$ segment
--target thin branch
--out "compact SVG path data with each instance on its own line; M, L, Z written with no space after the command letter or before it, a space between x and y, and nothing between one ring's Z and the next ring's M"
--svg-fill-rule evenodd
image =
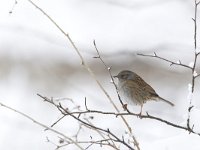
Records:
M117 150L118 149L116 145L114 140L108 140L107 142L109 143L107 144ZM106 139L105 135L101 132L97 130L95 130L105 141ZM94 126L94 124L87 119L85 119L88 123ZM108 135L106 136L110 137L107 139L111 139L112 138ZM111 145L111 143L112 143L112 144Z
M119 138L113 133L108 129L106 130L96 126L90 124L77 117L71 113L66 110L66 109L61 106L63 105L59 105L59 110L61 110L61 112L70 116L79 122L80 122L85 125L95 130L98 130L111 135L114 139L115 137L116 142L118 142L122 144L131 150L134 150L134 148L133 148L123 140L122 140Z
M94 110L86 110L88 111L75 112L71 112L71 114L84 114L95 113L105 115L113 115L117 117L120 116L136 116L137 118L141 118L141 119L145 118L146 119L150 119L158 121L166 124L170 126L174 127L188 131L190 132L188 133L193 133L199 135L200 137L200 133L195 132L192 128L189 128L191 127L187 125L187 127L179 125L174 123L158 117L151 115L147 112L147 114L145 115L139 115L141 114L131 112L127 113L119 113L109 112Z
M74 114L71 112L70 112L61 105L61 103L57 104L52 101L52 99L50 99L39 94L36 94L43 99L44 99L44 101L48 102L53 105L64 115L68 115L70 116L79 122L85 125L86 126L87 126L94 130L98 130L108 134L112 136L116 141L117 142L122 144L131 150L134 150L134 148L133 148L123 140L122 140L119 138L113 133L108 129L107 130L93 125L83 120L79 117L78 117Z
M116 147L112 147L112 145L108 145L110 144L106 142L111 141L117 142L114 140L116 139L112 139L111 138L107 139L99 140L94 140L82 141L78 141L79 144L91 144L87 146L84 150L86 150L90 148L92 146L96 144L97 145L103 146L102 145L106 146L111 147L116 150L120 150L120 149ZM57 149L62 148L71 144L73 143L67 143L65 144L64 144L58 147L59 148Z
M10 11L9 10L9 14L12 14L15 8L18 3L17 0L15 0L13 5Z
M197 60L199 53L196 52L197 46L197 13L199 2L196 1L198 0L195 0L195 8L193 22L194 20L194 50L195 48L194 55L194 64L192 68L192 81L191 94L195 93L194 92L195 84L195 79L200 75L195 76L194 74L196 69ZM194 125L193 124L191 128L190 123L191 111L194 106L192 104L192 97L190 100L189 98L188 114L187 123L187 127L191 129L192 130Z
M198 6L200 3L200 1L198 2L195 0L196 5Z
M200 75L200 74L199 74L195 76L195 79L199 77Z
M111 79L111 83L112 82L114 86L119 100L123 108L124 108L124 104L123 101L122 101L120 96L119 93L117 86L117 85L114 80L114 78L111 72L111 67L108 66L102 58L96 45L95 39L93 42L95 49L97 53L97 56L93 57L96 58L100 59L100 60L108 71L109 75ZM125 110L129 112L129 110L127 109Z
M180 60L177 62L172 61L165 58L158 56L154 51L154 55L142 54L138 53L137 55L141 56L150 57L157 58L162 60L166 62L169 62L170 64L170 66L175 65L184 67L192 70L192 67L188 66L189 65L182 64Z
M18 114L19 114L24 117L28 119L29 120L30 120L34 123L40 126L53 132L61 136L70 141L80 149L83 150L85 149L75 141L69 137L62 133L56 130L41 123L31 117L26 114L15 109L4 104L0 102L0 104L1 106L10 110Z
M81 63L93 78L97 83L100 88L104 93L108 99L109 101L115 109L117 112L121 112L119 110L113 101L110 96L103 87L99 81L96 77L94 73L87 64L84 60L81 54L69 35L65 32L64 31L47 13L33 2L31 0L27 0L41 12L56 26L64 35L69 41L77 53L80 58L82 62L83 63ZM131 129L128 124L125 118L124 119L122 115L121 117L126 126L130 132L131 133L132 133ZM137 145L137 149L140 150L138 143L134 143Z
M194 131L194 130L190 125L184 126L179 125L164 119L151 115L147 112L146 111L146 115L141 115L137 113L130 112L122 113L109 112L94 110L92 110L87 107L87 110L83 111L79 111L69 112L67 111L65 114L65 110L67 109L62 108L62 110L61 110L64 116L65 115L71 115L75 116L77 113L80 117L80 115L87 114L93 114L97 113L95 114L108 115L114 115L115 117L122 116L135 116L138 118L144 119L142 118L148 119L155 120L166 124L173 127L184 130L189 131L187 132L192 133L200 136L200 133ZM59 106L54 103L51 103L53 102L47 99L49 98L44 97L47 101L48 102L52 104L58 108ZM191 110L193 108L190 108L190 112ZM77 118L79 118L78 116Z
M193 22L194 20L194 46L195 50L194 57L194 64L192 68L192 94L194 92L195 80L194 72L196 68L197 59L199 54L199 53L196 52L197 44L197 13L199 2L198 2L195 0L195 8L194 17Z
M196 50L197 44L197 20L196 22L197 18L197 8L198 4L197 4L196 0L195 1L195 15L193 19L194 23L194 47Z
M64 115L61 117L50 126L53 127L65 117L65 115Z
M126 103L125 105L121 99L117 86L114 80L113 76L111 72L111 67L108 66L102 58L96 45L95 39L93 42L95 49L97 53L97 56L93 58L99 58L100 60L108 71L109 75L111 79L111 83L112 82L114 86L119 100L122 106L125 111L130 112L128 109ZM132 137L133 140L135 144L134 144L137 148L138 150L140 149L139 144L135 136L133 135L131 127L129 125L125 119L124 120L124 121L128 128L130 133L131 133Z

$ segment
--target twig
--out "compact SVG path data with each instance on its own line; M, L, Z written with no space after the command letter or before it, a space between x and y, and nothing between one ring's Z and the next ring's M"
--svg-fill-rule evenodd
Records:
M169 62L170 64L170 66L175 65L184 67L192 70L192 67L188 66L189 65L182 64L180 60L177 62L172 61L165 58L158 56L154 51L154 55L142 54L139 53L136 55L148 57L152 57L160 59L166 62Z
M70 112L70 114L75 114L73 115L77 114L81 115L84 114L95 113L105 115L113 115L117 117L120 116L136 116L137 118L141 118L141 119L145 118L146 119L150 119L158 121L166 124L170 126L174 127L188 131L190 132L188 133L193 133L199 135L200 137L200 133L195 132L192 128L189 127L191 126L187 126L187 127L176 124L161 118L151 115L147 112L147 114L145 115L140 115L137 113L130 112L128 113L119 113L109 112L94 110L85 110L87 111Z
M109 112L94 110L92 110L87 107L87 110L83 111L79 111L69 112L65 113L64 108L62 111L63 115L71 115L75 116L77 114L80 116L84 114L94 114L109 115L113 115L117 117L120 116L136 116L137 118L141 118L141 119L145 118L146 119L150 119L158 121L166 124L170 126L175 127L179 129L185 130L189 132L190 133L192 133L200 136L200 133L194 131L193 127L188 126L190 125L184 126L182 126L169 121L155 116L151 115L147 112L146 111L146 115L141 115L137 113L130 112L122 113ZM52 103L49 99L49 103L50 103L57 107L61 107L59 106L54 103ZM79 118L81 117L76 117ZM46 99L48 99L47 97Z
M192 87L191 93L192 91L191 95L192 94L194 93L195 81L195 79L200 75L195 76L194 74L196 69L197 60L199 53L196 52L197 44L197 14L198 6L200 2L197 2L197 0L195 0L195 5L194 18L191 19L194 21L194 47L195 51L194 52L194 64L192 68L192 85L191 89ZM187 122L187 127L192 130L194 125L193 124L191 128L190 126L190 123L191 111L194 106L192 104L192 99L193 98L189 99L188 115Z
M93 58L99 58L100 60L108 71L109 75L111 79L111 83L112 82L114 86L119 100L124 110L128 112L128 113L130 112L126 106L121 99L117 86L114 80L113 76L111 72L111 67L108 66L102 58L96 45L95 39L93 42L95 49L97 53L97 56ZM124 121L127 125L130 133L131 133L133 141L134 141L134 145L136 146L138 150L140 149L139 144L136 138L133 134L131 127L129 125L125 119Z
M68 114L65 113L65 111L69 112L68 109L63 108L60 102L58 105L53 101L53 98L48 98L39 94L36 94L44 100L44 101L49 103L53 105L61 112L63 116L67 116ZM108 140L108 144L106 145L108 145L116 149L118 148L116 146L113 140L111 145ZM102 133L98 130L94 130L104 139L106 139ZM85 121L92 126L95 126L86 118L84 118ZM85 97L85 109L89 111L88 107L87 106L87 100ZM77 118L80 118L82 114L76 113L74 115L78 114ZM85 126L86 127L90 129L91 129L91 127ZM81 142L77 141L75 142L79 143ZM66 145L66 146L70 144L69 143L67 144ZM82 111L80 110L79 110L80 112ZM92 146L94 144L93 142Z
M60 106L61 109L70 116L79 122L80 122L89 127L95 129L93 130L98 130L106 133L109 134L114 138L115 138L116 142L118 142L122 144L131 150L134 150L134 148L133 148L123 140L120 139L113 133L108 129L106 130L96 126L94 126L86 122L75 116L71 113L70 113L64 109L63 110L62 106Z
M64 115L61 117L50 126L53 127L65 117L65 115Z
M0 102L0 104L1 106L10 110L18 114L19 114L24 117L28 119L29 120L30 120L34 123L40 126L53 132L61 136L70 141L80 149L83 150L85 149L75 141L69 137L62 133L56 130L41 123L34 119L28 115L15 109L4 104Z
M27 0L41 12L56 26L64 35L69 41L73 47L80 58L81 59L81 63L97 83L100 88L104 93L107 97L109 101L118 113L119 111L119 110L113 101L110 96L103 87L99 81L96 77L92 70L90 68L84 60L80 52L79 51L79 50L74 43L70 36L65 32L64 31L48 14L42 9L33 2L31 0ZM125 124L130 132L132 133L131 128L129 126L127 122L123 117L122 115L122 119ZM137 145L137 149L140 150L138 143L134 143Z
M116 145L114 140L107 140L107 145L115 149L116 150L118 149ZM106 138L104 134L98 130L94 130L104 139L102 140L106 141ZM85 118L86 121L90 124L94 126L94 124L87 119ZM109 138L107 139L112 139L109 137L111 136L107 135ZM111 145L111 143L112 143L112 144Z
M18 0L15 0L13 5L10 11L9 10L9 14L12 14L18 2L16 1Z
M131 150L134 150L134 148L133 148L123 140L122 140L119 138L112 132L108 129L106 130L91 124L83 120L79 117L75 116L75 114L74 114L63 107L61 103L57 104L52 101L52 99L48 99L48 98L43 96L39 94L36 94L45 100L47 102L48 102L53 105L64 115L68 115L70 116L79 122L93 129L94 130L96 130L101 131L110 135L115 139L115 141L122 144Z
M197 59L200 54L200 52L197 53L196 51L197 47L197 14L198 6L200 3L200 1L195 0L195 5L194 18L191 19L194 21L194 50L195 48L194 55L194 61L193 66L189 66L184 64L182 64L180 60L177 62L172 61L165 58L158 56L154 51L154 55L139 54L137 55L143 56L157 58L170 63L170 66L175 65L179 66L184 67L191 70L192 77L191 81L192 79L191 88L191 94L195 93L194 92L195 84L195 79L199 77L200 75L200 74L195 75L196 73L196 69ZM182 128L186 130L187 130L191 133L194 133L193 129L194 125L193 124L191 128L190 121L190 117L192 108L194 108L194 106L192 104L192 98L189 99L188 116L186 125L187 127ZM198 135L200 134L198 133L197 133Z
M111 83L112 82L114 86L119 100L123 108L124 108L124 104L123 101L122 101L120 96L119 93L117 86L114 80L114 78L111 72L111 67L108 66L102 58L96 45L95 39L93 42L95 49L97 53L97 56L96 56L92 58L96 58L100 59L100 60L108 71L109 75L111 79ZM129 112L128 107L127 110L126 108L127 112Z

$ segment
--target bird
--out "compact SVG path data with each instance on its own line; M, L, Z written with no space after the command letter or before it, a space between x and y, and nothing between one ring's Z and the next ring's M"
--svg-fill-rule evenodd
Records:
M147 102L152 100L159 101L159 100L164 102L170 105L170 106L174 106L175 105L171 102L159 96L154 89L137 74L134 72L128 70L124 70L120 72L119 71L118 75L112 77L118 78L118 85L117 87L120 97L124 98L127 103L130 104L140 105L141 107L139 115L140 113L140 117L142 113L143 104Z

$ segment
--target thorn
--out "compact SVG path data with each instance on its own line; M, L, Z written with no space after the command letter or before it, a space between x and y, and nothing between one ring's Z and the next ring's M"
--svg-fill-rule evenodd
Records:
M78 114L77 118L80 118L81 114L82 113Z
M193 130L194 128L194 124L193 124L191 129Z
M93 42L93 43L96 48L96 43L94 39Z
M94 116L89 116L90 119L94 119Z
M192 19L195 23L195 19L193 18Z
M192 106L188 108L189 113L194 106Z
M122 140L124 143L124 136L122 134Z
M88 112L87 104L87 100L85 96L85 107Z

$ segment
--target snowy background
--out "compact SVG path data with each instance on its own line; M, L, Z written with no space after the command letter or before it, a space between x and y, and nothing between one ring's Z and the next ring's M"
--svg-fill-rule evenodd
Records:
M155 59L145 57L137 56L136 53L152 54L154 51L159 55L178 62L179 58L183 63L188 64L193 60L193 31L194 29L192 19L194 15L194 0L189 0L117 0L35 0L34 2L43 9L70 35L86 61L92 69L104 87L116 102L119 107L115 89L111 83L107 71L99 60L93 58L96 54L93 44L94 38L102 57L108 65L112 66L112 73L117 74L120 70L129 69L141 75L147 82L153 86L161 96L173 102L176 106L172 108L161 102L151 102L146 104L144 109L150 113L167 119L178 124L184 125L186 120L188 104L187 98L188 92L188 85L191 80L191 76L188 70L174 66L170 67L168 63ZM9 14L15 2L14 0L0 0L0 102L4 103L27 114L46 125L50 125L57 120L60 116L56 109L41 100L36 94L39 93L48 97L65 97L73 99L76 103L82 106L86 97L90 108L101 110L113 110L111 105L92 77L89 74L80 64L80 59L70 44L55 26L42 14L26 0L19 0L15 6L12 14ZM26 119L0 106L0 149L5 150L15 149L16 150L23 150L27 149L34 150L55 149L54 145L46 142L46 137L52 138L55 143L58 142L57 136ZM199 141L200 137L152 120L141 120L135 117L127 117L128 121L133 129L134 133L138 140L142 150L174 150L178 149L187 150L200 150L200 145ZM99 126L112 129L119 135L126 130L119 120L114 117L103 117L94 119L94 123ZM195 89L194 98L196 106L192 120L195 122L195 130L200 132L200 123L197 119L200 114L198 110L200 105L199 80L197 80ZM77 124L70 119L65 119L55 128L68 135L73 135L77 128ZM135 112L139 112L139 108L131 105L131 110ZM119 125L115 127L115 122Z

